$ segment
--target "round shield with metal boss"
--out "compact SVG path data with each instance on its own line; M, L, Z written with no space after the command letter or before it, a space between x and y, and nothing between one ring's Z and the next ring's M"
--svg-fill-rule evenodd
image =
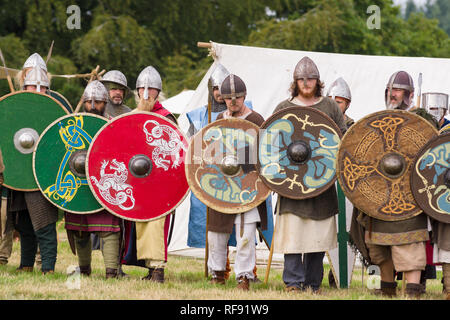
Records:
M337 173L340 184L347 198L359 209L371 217L387 221L398 221L408 219L420 214L422 210L418 205L413 196L410 184L411 169L415 156L429 140L437 135L437 131L433 125L422 117L410 112L399 110L383 110L369 115L356 122L345 134L339 147Z
M193 137L189 145L188 154L188 162L186 166L186 174L190 188L197 198L209 207L226 214L236 214L248 211L265 201L271 192L264 184L258 175L256 168L257 148L257 143L259 127L251 122L241 119L233 118L218 120L206 126Z
M40 138L33 156L33 171L40 190L47 199L56 206L65 211L78 214L88 214L97 212L103 209L101 205L94 197L88 183L85 169L87 152L94 136L108 121L104 118L94 114L82 113L63 116L56 120L45 129Z
M97 200L111 213L127 220L143 222L158 219L172 212L184 199L187 195L189 190L185 174L185 157L188 146L187 139L175 124L167 118L154 113L146 112L132 112L115 118L97 132L88 150L87 159L87 174L89 186Z
M341 135L340 130L331 118L319 110L309 107L299 107L285 108L272 115L263 123L259 141L258 162L259 173L266 185L271 189L284 197L301 200L314 197L322 193L335 183L336 177L336 157Z
M411 176L411 188L415 199L421 208L426 214L435 219L444 223L450 223L450 134L447 133L434 138L422 147L413 165Z
M40 135L48 125L58 118L68 113L64 107L55 99L45 94L35 92L20 91L0 97L0 147L2 151L5 166L4 179L4 185L11 189L22 191L34 191L39 190L33 174L32 163L32 157Z

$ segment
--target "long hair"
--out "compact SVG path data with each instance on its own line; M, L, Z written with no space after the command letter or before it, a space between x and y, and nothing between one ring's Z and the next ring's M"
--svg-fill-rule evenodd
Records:
M291 99L292 99L299 95L300 91L297 83L297 79L292 82L289 91L290 89L291 95ZM324 84L320 79L317 79L317 80L314 97L321 97L323 92Z

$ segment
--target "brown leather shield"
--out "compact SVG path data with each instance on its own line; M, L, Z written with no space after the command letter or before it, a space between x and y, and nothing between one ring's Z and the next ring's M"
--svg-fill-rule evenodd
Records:
M425 145L418 154L413 166L411 176L411 188L415 199L423 211L432 218L445 223L450 223L450 134L448 133L434 138Z
M197 198L209 207L223 213L234 214L248 211L263 202L269 196L270 192L258 175L255 165L257 156L257 143L259 127L246 120L234 119L221 119L206 126L194 136L190 143L187 156L189 163L186 164L186 175L190 188Z
M347 198L359 209L372 217L387 221L396 221L408 219L421 213L422 209L418 206L413 196L410 185L410 175L415 156L428 141L437 135L437 130L428 121L417 115L406 111L398 110L383 110L369 115L356 122L345 134L339 147L337 174L339 182Z
M319 110L309 107L291 107L279 111L267 119L261 127L258 156L258 167L259 173L265 184L272 190L285 197L293 199L305 199L314 197L322 193L335 183L336 177L336 157L341 134L340 130L331 118Z

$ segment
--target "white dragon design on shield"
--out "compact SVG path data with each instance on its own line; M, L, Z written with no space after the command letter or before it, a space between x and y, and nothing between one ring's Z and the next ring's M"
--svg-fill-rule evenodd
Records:
M154 147L152 154L152 160L157 167L162 168L166 171L169 170L170 160L165 157L169 156L173 159L172 168L177 168L180 164L180 151L183 150L187 153L187 149L178 133L174 129L167 125L163 125L154 120L149 120L144 123L143 130L146 136L146 140L147 144ZM155 125L151 128L149 124Z
M124 163L113 159L108 167L115 172L106 175L105 170L109 162L110 161L103 161L100 171L100 178L99 182L95 176L91 176L91 180L99 190L104 200L113 205L116 205L123 210L129 210L133 208L135 204L135 200L133 194L132 186L126 183L128 172ZM127 206L124 205L129 198L131 204Z

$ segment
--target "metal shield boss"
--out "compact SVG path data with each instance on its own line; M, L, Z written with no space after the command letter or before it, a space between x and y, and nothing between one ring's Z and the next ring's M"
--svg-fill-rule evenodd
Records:
M403 110L383 110L369 115L359 120L347 131L342 140L339 148L337 173L340 184L345 194L357 208L374 218L389 221L398 221L412 218L422 212L413 196L410 183L412 165L416 156L421 149L429 140L437 135L437 131L433 125L418 115Z
M127 220L142 222L158 219L172 212L184 199L187 195L189 190L185 175L185 157L188 146L186 137L173 122L164 117L154 113L146 112L133 112L114 118L99 131L94 138L89 148L87 158L87 173L89 186L97 200L111 213Z
M4 176L4 185L11 189L22 191L34 191L39 190L33 174L32 157L40 136L46 127L56 119L68 113L64 107L55 99L45 94L35 92L19 91L14 93L8 94L0 98L0 148L2 152L5 167Z
M258 168L260 176L268 187L282 196L293 199L305 199L317 196L327 190L336 180L336 157L341 134L339 129L332 119L319 110L309 107L291 107L279 111L271 116L263 123L259 142L258 161Z
M96 200L89 187L85 166L87 153L89 147L95 134L107 123L106 119L97 115L85 113L78 113L61 117L48 126L41 135L33 156L33 169L35 178L40 190L46 198L56 206L65 211L78 214L87 214L97 212L103 209L100 203Z
M207 206L222 213L231 214L246 212L260 204L269 196L270 191L264 184L258 175L256 168L257 146L259 127L251 122L241 119L233 118L218 120L206 126L193 137L189 145L188 154L189 162L186 166L186 174L190 188L195 195L199 199Z
M414 197L422 210L431 217L443 223L450 223L450 134L446 133L430 140L427 144L422 147L413 164L411 176L411 186Z

